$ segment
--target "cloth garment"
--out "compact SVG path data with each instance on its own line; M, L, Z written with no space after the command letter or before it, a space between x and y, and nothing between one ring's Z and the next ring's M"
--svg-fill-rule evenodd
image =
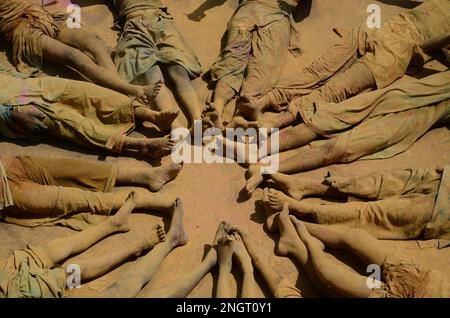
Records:
M337 104L329 103L317 103L313 105L306 105L300 114L306 125L317 133L332 139L315 141L311 143L312 147L327 145L329 151L326 159L329 164L338 162L346 163L361 159L380 159L389 158L405 151L421 137L432 127L436 125L447 124L450 120L450 111L449 88L450 72L446 71L428 77L424 79L411 81L402 81L391 87L362 94Z
M13 205L13 200L7 177L6 171L0 159L0 210L2 210L5 208Z
M372 298L446 298L450 297L450 283L447 277L440 271L433 269L429 269L420 264L417 260L403 252L397 250L390 254L386 259L383 265L382 278L384 282L381 288L374 290L369 297Z
M278 285L274 293L274 297L277 298L301 298L303 297L301 291L294 286L287 278L283 278Z
M214 82L220 81L226 84L242 96L250 97L264 95L274 86L281 74L282 65L289 48L295 48L292 37L297 32L293 32L292 13L298 3L293 1L254 0L241 1L239 7L229 21L225 37L226 43L219 56L212 66L211 71L211 77Z
M13 205L0 211L0 218L4 221L25 226L52 225L57 224L62 225L78 230L82 230L90 225L100 223L113 209L113 196L111 192L117 178L117 168L111 165L95 163L77 159L26 157L17 156L15 157L4 157L0 158L5 168L7 180L6 184L10 189Z
M172 16L168 13L167 8L159 1L125 0L116 0L115 3L119 12L119 16L117 22L120 26L123 22L122 32L115 53L114 62L120 76L130 82L135 82L156 64L177 64L183 66L192 78L198 77L202 72L200 63L194 51L186 40L182 36L176 27Z
M300 109L300 114L303 121L307 126L319 134L328 137L335 135L352 128L366 120L393 113L398 113L412 109L416 109L441 102L450 98L450 71L445 71L434 74L419 80L408 80L400 81L386 88L364 93L338 103L330 102L303 103Z
M45 35L56 38L60 30L65 24L69 14L60 12L50 13L43 8L34 4L28 0L0 0L0 30L12 46L12 61L18 71L27 74L34 74L39 70L43 63L41 40L41 35Z
M448 0L429 0L411 10L393 17L379 29L370 29L365 26L348 31L339 32L342 37L336 44L332 46L317 60L302 69L292 77L280 80L276 87L267 94L273 107L287 104L299 97L309 94L316 89L320 89L327 81L341 83L338 87L321 93L323 100L331 102L336 100L335 94L342 94L342 88L357 86L365 87L356 81L362 81L358 76L354 77L342 74L357 61L367 66L373 78L377 88L384 88L408 72L408 68L413 69L421 66L431 58L421 50L421 45L428 41L450 33L450 4ZM304 101L299 99L296 104L300 104ZM299 105L290 105L292 108Z
M311 142L311 147L318 147L326 145L328 150L325 165L336 163L348 163L357 160L382 159L390 158L405 151L434 126L439 125L447 125L450 121L450 100L446 100L438 104L405 111L398 113L392 113L367 120L348 131L346 131L331 139Z
M443 168L427 169L419 168L376 172L364 176L346 177L330 175L325 177L324 183L339 192L349 196L349 201L345 203L314 205L312 207L316 221L321 224L343 224L355 228L361 228L367 231L377 238L382 239L413 239L417 238L436 239L440 241L440 247L444 247L443 240L450 244L450 196L448 196L450 165ZM441 201L437 204L439 197Z
M55 137L89 147L98 147L116 152L121 152L123 144L123 137L134 129L135 125L134 112L134 107L143 105L131 98L116 92L87 82L71 80L53 77L44 77L23 79L0 75L0 86L2 90L0 97L0 107L14 106L15 111L26 112L36 108L47 116L43 123L49 128L49 133ZM23 136L13 124L2 122L0 116L0 132L9 138L35 138L40 136Z
M64 294L66 283L66 273L62 267L54 265L47 255L36 247L29 246L22 250L13 251L12 255L6 259L0 261L0 295L9 298L61 298Z

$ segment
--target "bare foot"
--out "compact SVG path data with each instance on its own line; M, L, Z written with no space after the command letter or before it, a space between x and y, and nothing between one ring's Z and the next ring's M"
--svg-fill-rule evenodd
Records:
M203 262L207 262L211 267L216 265L218 256L217 255L218 243L220 238L226 235L227 235L230 230L230 225L223 221L221 222L220 222L218 227L212 244L206 254L204 258Z
M305 196L307 195L305 186L302 179L280 173L274 173L270 177L280 188L283 192L287 194L291 197L297 200L301 200Z
M165 184L172 180L176 178L183 166L183 163L178 164L174 163L170 163L172 164L164 166L154 168L148 172L148 174L142 177L146 178L149 190L155 192L159 191Z
M233 249L233 253L243 272L244 273L248 273L253 272L253 268L252 261L244 244L240 236L237 233L233 235L236 239L231 242L231 245Z
M270 233L273 233L278 231L278 224L279 210L275 210L271 208L268 194L269 190L266 186L263 191L263 200L262 198L263 206L266 218L265 225L266 231Z
M204 119L207 119L213 126L217 128L221 131L225 131L225 127L222 120L222 116L219 112L215 107L213 103L207 105L204 110L201 116L203 120Z
M167 137L157 138L147 138L143 143L141 146L141 152L148 155L149 157L154 158L160 158L171 153L171 151L176 142L172 141L169 136L165 136Z
M166 241L171 243L174 247L179 246L185 245L188 241L188 237L185 231L183 226L184 210L182 202L180 198L177 198L173 204L173 213L170 228L166 236Z
M143 192L146 191L148 195L142 197L141 201L143 201L138 205L147 210L154 210L166 213L172 209L174 200L174 196L169 193L151 193L143 189L142 190Z
M163 224L158 223L157 226L157 234L160 241L160 242L164 242L166 240L166 236L167 234L163 226L161 225Z
M304 222L301 221L295 218L293 218L293 224L295 225L295 229L298 234L298 235L309 249L312 245L313 246L319 249L324 250L325 249L325 245L318 239L312 236L309 232Z
M268 193L269 204L272 209L278 211L282 209L285 203L291 204L295 204L296 200L288 196L282 192L274 189L270 189L269 188Z
M162 111L156 112L150 116L152 117L150 119L149 117L150 126L148 122L143 122L143 126L148 128L152 126L152 124L161 132L163 133L168 132L172 128L172 124L179 114L179 111L172 111L166 110L168 111Z
M277 244L277 251L280 256L289 256L296 250L295 241L299 239L294 227L289 217L289 206L286 202L283 207L279 215L278 224L280 233L280 237Z
M218 244L218 260L220 268L223 271L231 272L232 266L232 260L233 252L232 241L236 239L230 235L224 235L219 239Z
M223 135L215 135L215 142L216 144L215 149L222 149L222 156L230 159L242 164L247 165L258 161L258 157L259 153L257 143L251 143L239 141L235 141L222 136Z
M237 128L241 128L245 129L252 128L258 129L261 127L259 122L257 121L249 121L247 120L241 116L235 116L227 126L226 128L234 129Z
M108 221L113 228L114 228L116 232L127 232L130 230L129 217L131 213L134 209L136 207L137 195L133 190L127 198L125 202L119 210L112 216L108 218Z
M245 191L249 197L253 192L259 185L261 183L264 181L263 177L261 173L261 168L256 165L252 165L248 168L247 173L247 181L245 187Z
M259 101L262 101L258 98L254 97L249 98L245 97L241 97L238 103L238 108L241 113L245 115L249 119L257 121L261 119L262 114L264 107L264 105Z
M150 233L144 232L139 232L140 240L139 238L138 247L138 251L136 254L137 257L142 255L143 252L153 248L154 247L158 244L165 241L166 239L166 235L167 235L162 224L159 223L152 227L152 228Z
M144 103L148 105L153 102L159 93L163 84L163 80L160 80L156 82L142 87L140 94L137 97L142 99Z

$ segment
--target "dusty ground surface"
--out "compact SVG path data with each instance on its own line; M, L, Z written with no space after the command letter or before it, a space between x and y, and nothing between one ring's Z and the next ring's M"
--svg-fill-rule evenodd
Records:
M263 213L260 208L262 190L258 189L250 200L238 203L240 191L245 183L244 175L245 169L236 164L209 165L203 164L186 164L178 178L163 189L182 197L186 210L185 224L190 240L186 246L175 250L169 255L147 288L158 288L181 279L185 273L195 267L202 259L205 245L211 242L219 222L223 220L248 229L270 256L270 263L281 273L286 275L310 296L317 296L310 284L288 258L274 256L274 238L267 235L263 230ZM336 39L331 29L336 26L350 27L365 22L367 17L366 8L369 3L378 3L382 9L382 19L386 19L414 4L414 2L400 0L379 2L372 0L312 0L303 2L298 29L302 35L303 55L297 59L289 58L286 70L294 70L307 62ZM201 21L189 20L188 15L196 10L205 1L201 0L165 1L179 28L195 49L205 69L209 68L219 51L221 37L225 30L227 21L237 6L238 0L228 1L207 11ZM345 165L334 165L299 175L323 177L327 170L352 175L384 169L431 166L450 163L450 131L444 127L430 131L405 153L384 161L360 161ZM63 143L54 143L35 145L28 143L12 143L1 140L0 145L0 155L10 155L21 154L58 157L76 157L94 160L104 160L108 162L125 161L131 165L136 163L135 159L113 157L82 149ZM33 244L45 242L57 237L68 236L73 231L59 227L44 227L31 229L7 224L0 224L0 258L8 256L12 250L22 248L29 243ZM116 45L117 33L111 29L113 17L105 4L99 0L80 0L71 2L82 5L82 22L95 28L112 48ZM148 231L155 222L161 221L163 217L137 213L132 215L133 229L131 233L116 235L101 242L80 256L84 258L110 252L126 242L131 236ZM416 241L403 242L388 242L408 249L425 263L450 275L450 249L438 250L432 248L420 249ZM72 296L91 297L125 273L132 263L128 262L106 275L68 293ZM191 293L189 297L210 297L214 295L217 274L213 271L205 277ZM46 74L76 77L75 73L55 67L46 67ZM207 95L207 86L203 79L196 79L195 84L202 99ZM357 270L364 270L360 263L341 254L335 254L337 258L343 258ZM8 65L4 43L0 55L2 65ZM261 287L259 296L268 296L268 292ZM212 0L213 4L221 4L222 0ZM262 280L258 277L259 286L264 286ZM69 1L61 0L63 5ZM58 5L49 9L58 9ZM239 282L239 273L236 277Z

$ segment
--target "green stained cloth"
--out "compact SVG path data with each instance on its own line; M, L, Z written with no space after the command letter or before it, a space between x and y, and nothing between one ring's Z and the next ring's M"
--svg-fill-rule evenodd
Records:
M167 8L162 4L161 0L113 0L113 3L116 10L118 16L115 20L116 26L118 27L125 22L127 15L140 10L148 10L146 9L154 10Z
M0 261L0 291L8 298L61 298L64 294L66 283L66 275L64 269L59 266L55 266L48 257L40 250L31 246L29 246L23 250L14 251L10 257Z
M28 0L0 0L0 30L9 42L12 48L12 62L20 72L28 74L33 74L39 71L43 61L41 40L41 36L45 35L54 38L58 35L60 29L65 24L68 14L59 12L50 13L40 6L33 4L33 2Z
M124 21L121 34L114 55L114 62L120 76L130 82L137 82L141 76L151 69L156 64L174 64L181 65L189 74L191 78L198 77L202 71L200 63L196 54L189 44L183 37L175 25L173 17L168 13L167 9L158 1L145 2L141 0L127 0L123 1L116 1L116 5L120 12L120 18Z
M266 0L249 0L242 2L229 21L226 34L226 43L219 56L211 67L211 77L213 81L220 81L225 83L240 95L250 97L263 95L274 87L281 75L282 65L290 48L292 52L299 53L297 42L292 39L298 35L293 27L292 14L297 2Z

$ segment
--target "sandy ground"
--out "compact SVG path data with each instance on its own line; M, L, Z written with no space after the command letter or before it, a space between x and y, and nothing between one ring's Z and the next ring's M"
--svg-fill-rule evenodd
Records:
M190 240L186 246L175 250L168 256L147 288L158 288L182 279L184 275L201 261L206 243L211 243L219 221L224 220L247 229L267 252L271 263L280 273L288 276L308 296L318 296L311 285L298 270L291 260L274 255L274 238L267 235L263 230L263 213L260 207L262 190L258 189L250 200L242 201L239 194L245 183L244 175L245 169L236 164L209 165L205 164L186 164L178 178L163 189L182 197L186 211L185 224ZM366 8L369 3L378 3L382 9L382 19L387 19L415 2L399 0L395 1L351 0L340 1L324 0L304 1L297 26L302 35L303 55L297 59L290 57L286 65L285 70L294 70L309 61L337 38L331 30L335 26L348 27L365 22L367 17ZM208 10L201 21L192 21L187 17L202 4L202 0L165 1L179 28L195 49L205 70L209 68L219 51L221 38L229 18L237 6L238 0L226 1L214 0L209 2L219 5ZM301 174L301 176L322 176L328 171L353 175L379 170L412 167L425 167L450 163L450 131L446 128L438 128L429 132L407 151L391 159L386 160L360 161L345 165L335 165ZM50 142L46 144L14 143L0 141L0 155L24 154L37 156L74 157L111 162L123 161L135 165L135 159L108 156L62 143ZM31 229L8 224L0 224L0 258L8 256L12 250L22 248L27 244L43 243L57 237L69 236L73 231L59 227L44 227ZM109 46L114 47L118 34L111 29L113 18L108 8L101 0L80 0L71 2L82 5L82 22L92 27L103 36ZM161 221L163 217L137 213L132 216L133 230L129 233L116 235L101 242L80 256L84 258L107 253L127 244L127 240L134 235L142 235L156 223ZM420 258L425 264L444 271L450 276L450 249L438 250L432 248L420 249L416 241L402 242L388 242L410 250L411 254ZM69 292L70 296L85 297L94 296L109 284L126 273L132 262L128 262L106 275ZM214 271L205 277L191 293L189 297L210 297L214 295L218 275ZM56 67L44 69L47 74L76 77L75 73ZM343 259L359 272L364 270L361 264L343 254L335 254L337 258ZM207 84L201 79L196 79L195 85L202 100L207 94ZM269 296L261 279L257 275L260 297ZM4 44L0 56L3 65L8 65ZM239 288L240 283L236 284L236 296ZM236 273L237 282L240 275ZM70 1L62 0L63 4ZM51 7L57 9L59 5Z

